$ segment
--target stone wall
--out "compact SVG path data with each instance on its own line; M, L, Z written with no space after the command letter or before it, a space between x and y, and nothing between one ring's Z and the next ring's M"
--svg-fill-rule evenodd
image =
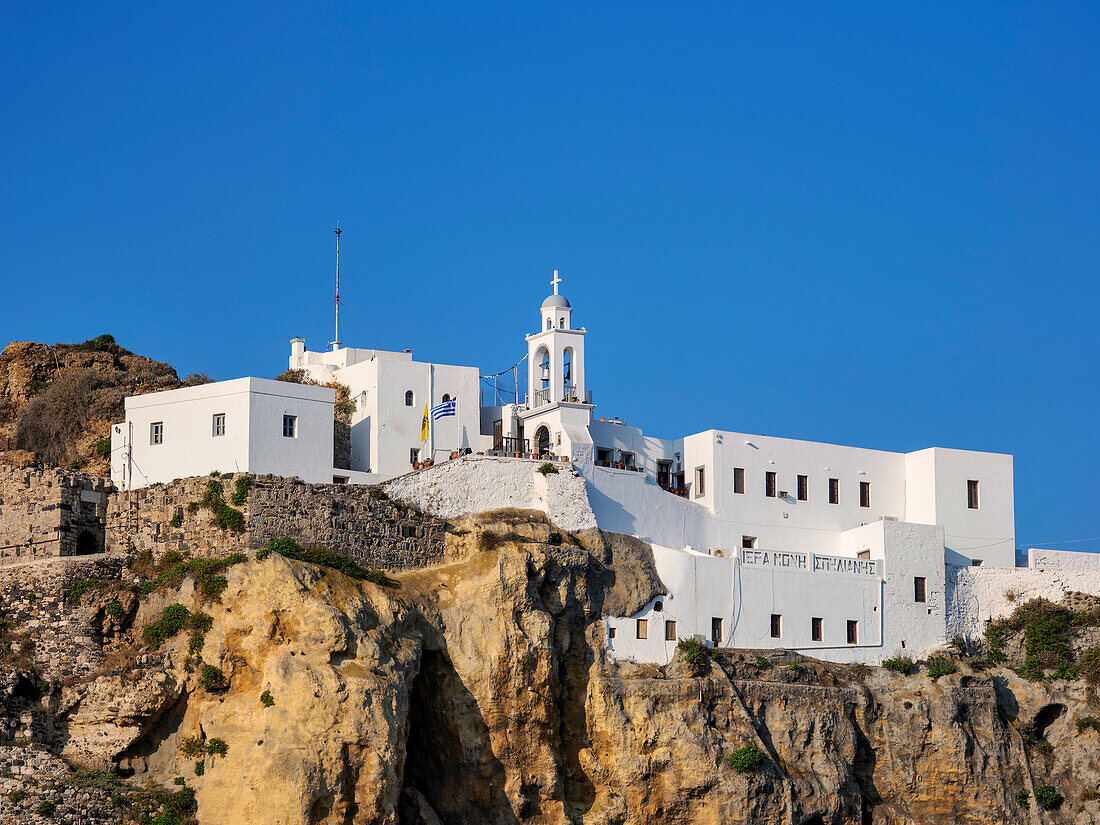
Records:
M437 564L443 557L447 522L385 498L377 489L362 485L307 484L294 479L272 476L255 476L247 502L238 508L246 515L246 531L237 534L217 527L208 508L192 506L203 498L208 477L191 478L112 496L107 516L107 547L112 551L139 553L149 549L156 557L169 550L199 556L220 556L261 547L274 538L291 537L303 545L322 545L335 552L352 557L364 566L391 571ZM220 476L227 502L232 494L236 475ZM170 522L178 515L179 527Z
M0 466L0 564L37 558L84 555L103 551L105 540L105 522L108 498L114 488L108 480L92 474L62 470Z

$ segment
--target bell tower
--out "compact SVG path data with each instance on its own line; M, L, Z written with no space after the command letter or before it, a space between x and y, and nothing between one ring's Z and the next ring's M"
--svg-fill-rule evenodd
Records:
M535 409L549 404L562 403L584 404L586 400L584 364L584 329L576 330L571 327L571 304L559 291L561 279L556 269L552 280L553 292L543 301L540 311L540 331L528 336L528 409Z

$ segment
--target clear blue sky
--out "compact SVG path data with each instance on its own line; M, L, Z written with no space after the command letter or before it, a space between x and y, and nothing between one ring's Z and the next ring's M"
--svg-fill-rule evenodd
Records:
M714 427L906 451L936 445L1015 453L1018 541L1100 537L1098 302L1100 145L1100 6L1094 3L652 3L92 4L8 2L0 13L0 278L0 338L75 342L106 331L134 351L219 378L279 373L296 333L317 349L330 340L334 223L342 224L346 344L415 350L417 358L503 369L519 358L554 268L562 270L577 325L588 326L588 376L602 415L616 415L664 436Z

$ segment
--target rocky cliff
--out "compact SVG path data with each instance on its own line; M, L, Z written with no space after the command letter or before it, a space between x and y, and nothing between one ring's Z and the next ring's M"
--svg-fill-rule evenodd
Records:
M53 803L55 822L140 821L268 825L520 823L909 823L1094 822L1098 816L1098 723L1090 714L1090 694L1083 681L1025 680L1011 671L946 657L932 674L918 664L906 675L875 668L831 665L783 653L721 651L713 658L689 647L664 667L612 663L605 655L602 617L610 603L627 615L661 590L644 544L590 530L563 534L535 513L507 512L458 521L448 534L445 564L384 577L271 555L151 569L147 559L115 579L87 585L80 610L101 648L101 666L49 690L30 715L75 774L42 749L1 749L0 792L27 794L4 806L0 822L35 822L39 805ZM18 674L6 684L9 701L33 691ZM23 781L28 763L49 780L34 786ZM26 654L17 638L8 653Z

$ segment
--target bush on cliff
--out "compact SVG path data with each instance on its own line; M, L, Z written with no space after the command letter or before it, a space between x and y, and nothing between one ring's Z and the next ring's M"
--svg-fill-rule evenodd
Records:
M913 661L910 657L899 655L882 662L882 667L902 675L908 674L913 669Z
M183 630L187 625L191 615L187 608L179 604L172 604L165 607L160 618L149 624L143 630L143 638L154 647L158 647L165 641L175 636Z
M764 753L753 743L739 748L727 756L726 761L727 765L739 774L754 773L760 766L764 758Z
M382 585L390 585L394 583L381 571L361 567L351 558L337 554L323 547L303 548L292 538L278 538L270 541L266 547L257 552L256 561L262 561L273 553L294 560L315 564L337 570L351 578L370 581Z

